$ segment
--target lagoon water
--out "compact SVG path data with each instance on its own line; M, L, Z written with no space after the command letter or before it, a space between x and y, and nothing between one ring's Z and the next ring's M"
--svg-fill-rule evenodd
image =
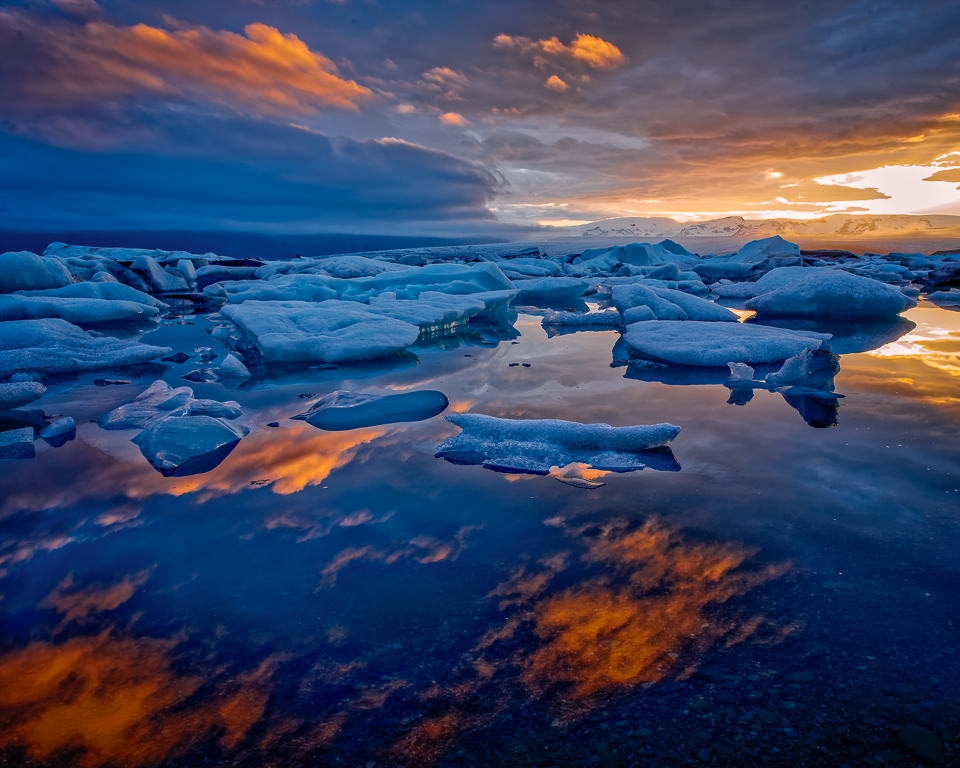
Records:
M35 407L76 417L79 435L61 448L41 447L35 460L0 461L0 764L45 766L738 765L960 764L960 443L960 314L924 303L882 328L827 329L850 336L836 381L839 400L805 401L762 390L733 396L718 378L671 376L611 365L614 330L547 336L535 314L520 314L514 340L467 334L424 345L386 365L329 366L271 376L230 390L219 382L191 384L199 397L239 400L251 432L215 470L185 477L165 477L148 465L126 432L104 431L94 420L132 398L159 376L178 387L196 362L135 370L130 383L95 386L96 373L54 384ZM546 476L501 473L434 457L438 444L458 431L444 417L328 432L292 418L320 396L339 389L385 394L429 388L446 394L452 411L627 425L669 422L682 427L670 462L626 474L570 466ZM224 355L201 315L170 319L143 339L189 353L205 344Z

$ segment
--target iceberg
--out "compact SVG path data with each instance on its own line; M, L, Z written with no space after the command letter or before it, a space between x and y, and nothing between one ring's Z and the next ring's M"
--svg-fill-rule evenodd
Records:
M43 373L65 373L131 365L150 361L171 353L171 348L152 346L138 342L91 334L59 318L8 321L0 324L0 378L19 372L28 371Z
M792 316L864 319L891 317L915 306L916 302L897 288L867 277L856 275L837 269L818 267L784 267L772 271L756 282L756 296L745 303L745 308L755 310L758 316Z
M65 265L57 258L38 255L27 251L9 252L0 254L0 294L23 290L58 288L73 283L73 277Z
M28 296L17 294L0 294L0 321L51 318L60 318L80 327L87 327L112 324L151 322L157 319L160 310L156 307L124 300L111 300L91 298L78 298L54 296Z
M35 457L34 436L34 429L30 427L23 427L18 429L8 430L0 432L0 460L31 458Z
M547 310L542 318L541 323L543 327L554 326L576 328L590 330L599 330L620 329L623 325L623 319L619 312L613 311L591 312L575 312L552 310Z
M100 417L97 422L102 429L117 430L143 428L159 417L171 415L187 416L200 415L228 419L237 419L242 413L240 405L234 401L223 402L215 400L194 398L193 390L186 386L171 388L164 380L156 380L131 402L117 407Z
M476 414L454 414L445 418L462 429L461 433L443 442L436 451L436 456L455 463L480 465L499 471L547 475L553 467L565 467L573 463L583 464L595 469L616 472L634 471L657 463L647 452L659 452L679 434L681 428L667 423L621 427L615 427L605 424L588 424L559 420L519 420Z
M61 417L52 421L39 432L39 436L49 444L54 447L60 447L76 437L76 427L75 420L71 417Z
M321 429L332 431L346 430L391 423L421 421L442 413L448 405L448 398L440 391L424 390L388 395L380 395L350 392L340 390L325 396L312 405L309 410L294 417Z
M576 299L582 297L589 287L589 283L585 280L573 277L542 277L517 280L513 283L519 292L516 299L518 303L535 303L539 301L561 301L567 299Z
M421 330L417 325L378 314L367 306L351 301L328 300L316 303L295 301L249 301L225 306L220 312L239 327L255 345L265 361L272 363L302 363L307 362L330 363L350 362L390 356L401 352L417 340Z
M217 369L218 377L231 380L235 382L244 381L252 377L248 367L234 355L232 353L228 353Z
M99 282L78 282L58 288L41 290L22 291L18 294L29 297L48 297L111 300L129 302L164 310L168 305L152 296L123 283L107 281Z
M0 383L0 411L18 408L42 397L46 393L46 388L42 383L31 381Z
M166 476L184 476L206 472L219 465L249 431L247 428L208 415L169 415L154 419L133 440L153 467Z
M687 366L725 367L731 362L754 364L779 362L798 354L805 349L820 349L830 338L829 334L790 330L751 324L692 321L679 322L654 320L629 324L624 335L626 350L631 357Z
M624 316L624 320L628 323L649 319L664 320L688 320L710 322L737 322L737 315L728 309L708 300L679 291L660 287L652 287L639 283L614 285L611 294L613 304Z

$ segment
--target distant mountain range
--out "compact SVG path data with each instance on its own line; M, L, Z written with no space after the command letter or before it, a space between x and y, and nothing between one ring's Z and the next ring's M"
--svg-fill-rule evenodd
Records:
M574 227L556 228L556 234L566 237L579 235L588 238L684 238L691 237L718 238L725 237L754 239L771 236L865 237L901 235L920 235L928 237L960 237L960 216L948 215L886 215L836 214L821 218L809 220L775 219L752 220L734 216L699 222L678 222L666 217L620 218L608 219Z

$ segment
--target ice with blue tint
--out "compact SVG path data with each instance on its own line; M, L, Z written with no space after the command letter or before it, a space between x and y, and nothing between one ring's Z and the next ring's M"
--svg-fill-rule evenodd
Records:
M234 401L221 402L216 400L195 398L193 390L186 386L172 388L161 379L155 381L132 401L118 406L101 416L97 422L101 428L111 430L143 428L152 421L161 417L171 415L202 415L219 418L232 419L238 418L242 412L240 405Z
M581 463L598 470L624 472L642 469L651 462L643 453L664 447L679 434L681 428L668 423L622 427L613 427L607 424L588 424L552 419L508 419L479 414L466 413L447 416L447 420L462 430L460 434L446 440L437 448L436 455L456 463L480 464L488 468L507 472L548 474L553 467L563 467L573 463Z
M338 390L319 399L305 412L293 417L305 421L315 427L330 431L347 430L392 423L421 421L440 414L447 408L449 401L443 393L435 390L422 390L386 395Z
M13 294L0 295L0 321L51 318L60 318L80 327L87 327L111 324L147 324L157 319L161 311L156 307L130 301L92 298L78 298L54 296L41 296Z
M23 290L45 289L61 287L73 283L73 277L65 265L58 258L42 256L26 251L0 253L0 294Z
M46 391L46 387L42 383L33 381L23 381L21 382L14 382L0 383L0 410L4 410L18 408L42 397Z
M627 326L624 337L628 353L632 357L685 366L725 367L731 362L754 364L779 362L798 354L805 349L819 349L830 339L830 335L806 331L796 331L765 326L736 323L721 323L694 321L652 321L634 322Z
M164 475L183 476L207 472L221 463L249 431L246 427L222 419L204 415L169 415L157 418L148 423L145 429L132 439L152 466Z
M650 285L642 281L632 283L620 283L613 286L611 294L613 304L622 314L626 323L634 322L644 319L671 320L686 320L710 322L737 322L737 315L728 309L708 300L679 291Z
M0 378L22 371L55 374L127 366L154 360L170 353L171 349L107 336L94 335L59 318L6 321L0 324Z
M767 273L755 283L756 295L745 303L746 308L756 311L758 316L784 316L873 319L895 316L916 305L916 301L906 296L897 288L867 277L852 274L843 270L820 267L783 267Z
M267 363L338 363L380 358L400 353L417 340L421 330L417 325L385 316L358 302L334 300L315 302L293 301L250 301L224 306L221 313L241 329Z

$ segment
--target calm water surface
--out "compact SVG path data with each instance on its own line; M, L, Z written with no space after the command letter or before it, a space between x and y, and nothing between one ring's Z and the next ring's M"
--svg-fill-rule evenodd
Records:
M40 447L36 459L0 463L0 764L45 766L346 765L920 765L922 759L960 765L960 598L960 314L923 304L894 327L847 329L836 402L802 403L760 389L743 405L731 404L722 377L652 373L611 366L614 331L547 336L534 315L520 315L517 339L483 343L471 335L428 345L391 364L280 374L231 391L218 383L193 385L198 396L239 400L251 432L219 467L205 474L167 479L149 467L126 432L104 432L92 420L141 392L159 373L144 369L123 385L93 386L94 375L53 385L36 407L76 417L79 437L61 448ZM504 474L434 458L434 450L457 429L441 418L329 433L290 418L333 389L385 392L439 388L457 411L626 425L668 421L683 427L672 448L680 470L606 474L570 466L562 478ZM211 343L210 322L199 317L171 321L145 338L186 352ZM174 387L194 363L157 370Z

